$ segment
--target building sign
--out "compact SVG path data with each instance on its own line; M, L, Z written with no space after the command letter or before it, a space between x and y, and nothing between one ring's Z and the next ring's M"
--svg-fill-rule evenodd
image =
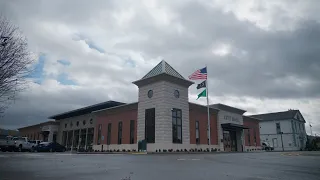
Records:
M240 123L240 120L236 117L234 117L226 115L224 117L225 121L226 120L234 122Z
M42 129L42 131L49 131L50 129L50 127L48 126L43 126Z

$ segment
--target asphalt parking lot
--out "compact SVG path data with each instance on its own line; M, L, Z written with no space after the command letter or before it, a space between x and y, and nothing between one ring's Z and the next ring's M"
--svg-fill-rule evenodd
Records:
M311 180L320 179L320 153L311 154L298 152L296 153L266 152L260 153L231 153L209 154L174 154L166 155L164 154L150 155L96 154L84 155L64 153L10 153L0 153L0 180L13 180L17 179L32 180L44 179L67 180L79 179L102 180L119 180L123 179L140 180L202 180L206 179L229 180L252 180L256 179L263 180L277 179L300 180L306 179Z

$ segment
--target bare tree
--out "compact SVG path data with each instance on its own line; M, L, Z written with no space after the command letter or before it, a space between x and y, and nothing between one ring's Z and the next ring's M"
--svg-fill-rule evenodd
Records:
M26 38L23 36L18 27L14 25L4 17L0 16L0 114L3 113L8 106L15 98L18 92L19 92L26 88L26 84L27 80L26 77L32 70L31 66L34 61L33 57L29 51L28 51Z

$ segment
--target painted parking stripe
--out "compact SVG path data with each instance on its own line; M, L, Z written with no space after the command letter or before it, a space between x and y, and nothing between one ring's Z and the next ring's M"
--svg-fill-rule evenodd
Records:
M26 157L41 157L45 155L37 154L18 154L15 156Z
M280 155L289 156L300 156L300 153L283 153Z
M179 161L183 161L187 159L184 159L180 158L182 159L176 159Z
M181 161L197 161L201 159L188 159L180 158L176 160Z

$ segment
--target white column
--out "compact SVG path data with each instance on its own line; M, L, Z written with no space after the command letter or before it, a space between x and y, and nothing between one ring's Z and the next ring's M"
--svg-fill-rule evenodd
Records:
M49 131L48 140L48 142L52 142L53 140L53 132Z
M88 128L86 128L86 132L85 141L85 151L87 148L87 138L88 132Z
M72 134L73 132L72 136L72 140L71 149L71 153L73 151L73 147L74 143L73 145L74 141L74 130L72 130Z

